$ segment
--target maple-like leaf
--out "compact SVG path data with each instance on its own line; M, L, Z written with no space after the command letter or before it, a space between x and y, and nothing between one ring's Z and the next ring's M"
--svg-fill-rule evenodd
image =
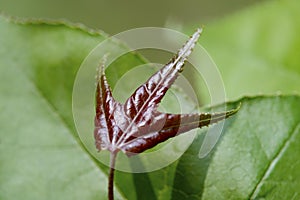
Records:
M109 150L111 153L111 170L114 167L115 157L118 152L122 151L128 155L133 155L144 151L170 138L188 131L195 128L200 128L220 121L236 113L238 109L225 112L211 114L207 113L193 114L178 114L162 113L157 110L159 104L166 93L183 69L184 64L187 58L191 53L203 29L198 29L172 59L161 69L149 78L146 82L136 89L134 93L128 98L124 104L119 103L114 99L105 75L105 71L104 62L102 63L98 73L96 95L96 110L94 136L97 150ZM112 188L109 188L110 192L110 199L113 199ZM112 178L113 180L113 171L111 171Z
M99 70L97 87L96 92L96 111L94 135L96 142L96 146L98 150L107 150L114 152L122 151L128 155L136 153L140 153L170 138L195 128L200 128L217 122L234 114L238 110L233 110L226 112L211 114L204 113L196 114L176 114L162 113L157 110L158 105L183 68L184 63L195 45L201 33L202 29L198 29L187 42L179 51L173 59L160 70L153 75L130 96L124 104L119 103L113 98L111 90L105 76L104 69L104 61Z

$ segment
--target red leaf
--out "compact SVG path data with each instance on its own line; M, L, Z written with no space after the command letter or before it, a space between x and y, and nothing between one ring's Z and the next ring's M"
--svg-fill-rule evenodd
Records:
M149 134L144 134L143 137L136 137L135 139L131 140L123 145L124 149L123 150L129 155L133 153L139 153L144 151L153 147L159 143L163 142L170 138L196 128L199 128L213 124L231 116L237 112L239 108L230 111L212 114L206 114L208 113L202 114L162 114L164 119L157 122L158 123L164 122L162 129L160 126L156 127L156 126L151 130Z
M179 74L183 69L183 65L196 43L200 35L202 30L198 29L177 54L173 59L160 70L153 75L131 95L123 105L115 101L112 94L104 73L104 64L102 64L98 77L98 81L96 93L96 111L94 135L96 142L96 146L99 151L106 149L116 154L120 150L129 155L136 153L140 153L170 138L188 131L195 128L200 128L220 121L236 113L238 109L220 113L212 114L170 114L158 112L157 109L158 105Z

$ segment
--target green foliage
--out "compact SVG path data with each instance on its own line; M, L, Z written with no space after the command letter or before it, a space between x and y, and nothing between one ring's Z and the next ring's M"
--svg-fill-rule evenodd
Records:
M172 199L257 199L264 198L271 199L275 197L279 199L291 199L296 198L297 192L300 185L299 181L300 176L299 172L300 164L297 160L300 150L300 109L294 109L300 107L300 96L280 96L276 97L260 97L246 98L242 99L242 106L237 116L227 120L221 138L219 142L209 156L203 159L197 159L199 148L203 142L204 130L193 143L187 152L181 158L177 166L175 175ZM236 106L235 103L229 103L229 107Z
M201 43L213 58L217 65L222 75L226 89L226 93L229 99L235 99L244 95L271 94L279 92L286 94L290 94L295 92L300 93L300 62L299 58L300 50L300 40L299 36L300 30L300 17L299 12L300 6L300 2L296 0L287 0L285 1L267 1L247 10L240 12L208 26L205 30L201 39Z
M70 25L36 22L31 23L11 20L0 16L0 103L0 199L107 199L107 168L90 156L78 138L73 121L71 106L73 84L77 70L85 57L98 43L106 38L105 34ZM198 152L204 137L205 128L180 160L161 170L145 174L116 173L117 199L124 199L195 199L210 199L235 199L260 198L297 199L300 175L300 165L297 158L300 151L300 98L297 94L287 96L261 96L245 98L227 105L233 107L242 100L242 107L237 116L226 121L221 139L209 156L203 159L198 159ZM298 35L300 31L299 3L295 0L271 1L237 14L206 28L201 42L216 61L224 79L226 90L231 100L249 94L273 94L278 90L285 93L299 92L300 78L299 56L300 42ZM129 68L146 62L137 54L129 54L114 63L115 69L122 63L124 71L113 71L106 73L112 84ZM115 41L110 42L116 48L126 48Z
M0 22L0 32L1 82L0 86L1 96L1 126L1 136L0 199L37 199L41 196L50 199L97 199L106 198L106 175L107 169L89 155L81 143L75 130L72 114L72 90L76 72L85 57L99 42L106 38L104 34L87 30L83 30L78 27L58 23L54 25L41 22L17 22L1 17ZM122 174L117 177L117 182L124 191L129 199L135 198L135 191L132 191L133 183L131 174ZM131 67L144 62L136 54L129 54L125 61ZM118 48L122 48L120 44L112 42ZM119 182L118 177L123 181Z
M79 30L73 30L62 25L54 26L44 24L36 25L16 25L1 16L0 21L0 49L1 65L0 69L1 82L0 86L1 96L1 112L0 119L1 123L0 184L0 199L94 199L105 198L105 182L99 180L107 178L102 172L97 170L97 166L84 151L78 140L72 120L71 103L72 84L77 68L84 56L102 37L100 36L94 38Z

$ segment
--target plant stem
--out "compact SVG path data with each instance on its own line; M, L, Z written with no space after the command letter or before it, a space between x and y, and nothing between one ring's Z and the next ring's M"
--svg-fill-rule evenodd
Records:
M115 164L116 160L117 152L111 152L110 157L110 167L108 187L108 200L114 200L114 178Z

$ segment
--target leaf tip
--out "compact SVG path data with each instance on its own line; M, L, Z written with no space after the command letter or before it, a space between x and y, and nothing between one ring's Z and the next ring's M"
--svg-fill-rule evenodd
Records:
M181 71L182 73L184 64L188 57L191 53L197 43L198 40L201 35L201 34L203 30L202 28L198 28L189 39L182 47L171 61L175 67L180 73Z
M105 75L105 65L107 61L107 57L109 56L109 53L106 53L101 59L99 64L96 70L97 72L97 74L96 79L98 83L100 79L100 77Z
M198 34L200 36L202 34L204 27L205 26L200 26L202 27L197 28L195 34Z
M237 113L240 109L242 105L242 102L239 102L238 106L235 108L231 110L226 113L226 118L227 118Z

